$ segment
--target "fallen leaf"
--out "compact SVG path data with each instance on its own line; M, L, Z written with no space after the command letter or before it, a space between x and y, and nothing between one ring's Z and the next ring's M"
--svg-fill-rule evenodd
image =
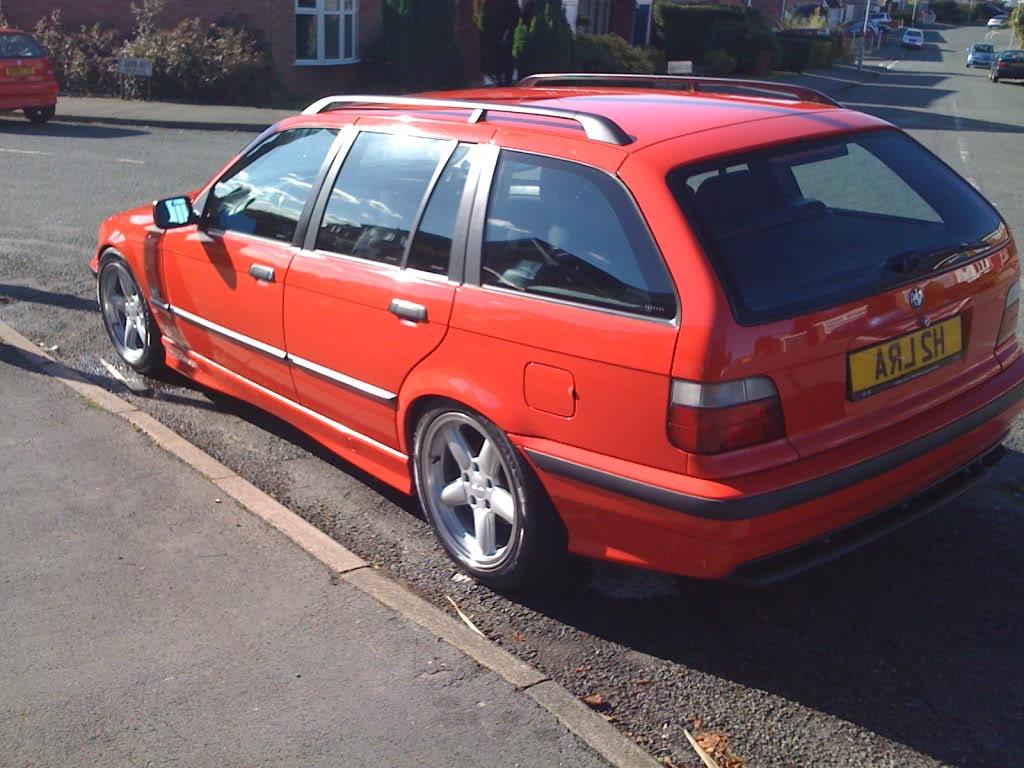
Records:
M611 706L600 693L593 693L588 695L581 697L582 701L593 709L600 711L610 710Z

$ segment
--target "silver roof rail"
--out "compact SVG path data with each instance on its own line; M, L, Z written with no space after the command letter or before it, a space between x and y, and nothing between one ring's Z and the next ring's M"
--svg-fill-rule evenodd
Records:
M517 85L524 88L553 87L586 87L590 85L597 87L648 87L655 88L676 86L691 91L702 91L704 87L727 88L795 97L800 100L832 106L842 107L837 101L814 89L785 83L766 81L690 76L600 73L550 73L533 75L522 79Z
M475 123L486 120L488 112L533 116L574 121L582 128L588 139L615 145L628 145L634 140L617 123L601 115L565 109L501 104L463 100L413 97L372 96L356 95L339 95L322 98L303 110L302 115L310 115L341 108L365 106L398 107L410 107L470 110L468 122Z

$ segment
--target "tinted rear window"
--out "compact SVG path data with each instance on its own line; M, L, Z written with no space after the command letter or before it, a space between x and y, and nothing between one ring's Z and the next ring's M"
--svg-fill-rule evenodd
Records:
M33 38L25 34L0 34L0 58L36 58L45 56L45 52Z
M745 324L768 322L834 306L896 287L936 268L947 268L967 257L959 246L1002 238L1001 220L992 208L974 189L914 141L897 131L882 131L815 142L805 142L674 171L668 176L671 188L698 231L731 300L738 321Z

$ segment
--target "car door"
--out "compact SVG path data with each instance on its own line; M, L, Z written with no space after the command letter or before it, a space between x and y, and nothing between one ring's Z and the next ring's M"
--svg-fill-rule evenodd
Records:
M461 272L465 235L456 222L465 221L472 201L466 189L475 184L480 156L493 149L440 138L364 130L357 134L329 183L325 185L310 222L306 245L294 261L287 277L284 312L289 357L300 403L375 440L394 447L398 445L396 422L397 393L410 370L440 344L446 333L454 294Z
M250 380L293 399L296 393L286 359L283 317L284 281L295 251L293 241L308 200L328 161L339 131L327 128L299 128L273 133L250 149L210 188L198 225L165 232L160 246L164 301L175 321L180 341L190 350Z

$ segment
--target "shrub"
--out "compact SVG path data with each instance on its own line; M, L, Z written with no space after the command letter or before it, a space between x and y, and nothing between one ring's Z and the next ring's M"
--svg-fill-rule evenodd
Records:
M710 74L721 76L731 74L736 68L737 63L736 59L723 49L714 49L707 52L705 56L705 64Z
M480 32L481 70L501 85L509 84L514 80L515 64L512 51L515 32L521 15L518 0L483 0L477 8L473 17Z
M789 71L804 71L805 69L827 67L833 63L834 49L832 40L828 37L784 35L779 35L780 53L779 65L783 69Z
M426 90L458 86L462 76L460 59L454 36L455 4L449 0L385 0L383 7L383 21L376 54L379 58L379 74L389 88L401 90Z
M744 7L716 5L684 5L661 1L655 7L655 40L668 60L689 60L697 64L708 64L707 55L713 51L725 52L735 61L735 67L741 71L748 72L764 69L775 54L777 47L774 35L763 22L758 11ZM716 56L715 68L720 68L724 63L720 56Z
M933 3L929 6L930 10L936 13L937 20L946 23L961 23L967 20L967 11L955 0L940 0L939 2Z
M48 53L58 81L63 89L72 93L111 94L118 92L118 77L116 71L116 59L123 39L116 31L104 28L97 24L71 29L64 25L60 9L56 9L38 21L32 34Z
M513 52L519 77L538 73L567 71L572 68L574 59L574 43L571 29L567 21L561 0L530 0L526 5L514 35Z
M578 33L576 37L576 65L583 72L594 72L652 74L664 70L664 65L660 53L653 49L629 45L625 40L615 34L593 35Z

